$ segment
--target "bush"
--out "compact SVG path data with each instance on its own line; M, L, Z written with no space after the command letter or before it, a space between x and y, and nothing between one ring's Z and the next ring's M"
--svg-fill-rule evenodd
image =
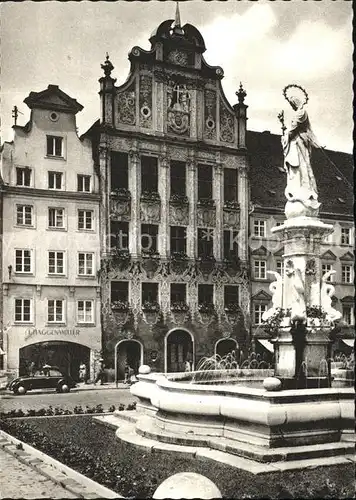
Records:
M35 417L38 416L53 416L88 414L97 414L106 413L102 404L98 404L94 406L86 405L84 410L81 405L76 405L72 410L49 406L48 408L32 409L28 409L25 414L21 409L11 410L8 412L0 412L0 419L11 418ZM134 410L136 407L136 402L127 405L127 410ZM115 405L111 405L106 412L110 413L114 412L116 409ZM125 404L120 403L117 410L121 411L125 410Z

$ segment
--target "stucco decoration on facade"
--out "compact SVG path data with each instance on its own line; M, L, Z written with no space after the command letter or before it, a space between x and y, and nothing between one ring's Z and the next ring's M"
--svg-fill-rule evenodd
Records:
M222 98L220 98L219 106L220 116L220 141L230 143L234 142L235 134L235 123L234 116L229 110L224 102Z
M152 128L152 78L151 74L140 74L139 85L139 103L140 121L140 125L145 128Z
M125 91L117 92L117 122L128 125L136 125L136 95L135 84L135 79Z
M216 106L216 91L208 89L205 89L204 94L204 100L205 104L204 109L204 137L207 139L212 140L216 139L216 115L217 111Z

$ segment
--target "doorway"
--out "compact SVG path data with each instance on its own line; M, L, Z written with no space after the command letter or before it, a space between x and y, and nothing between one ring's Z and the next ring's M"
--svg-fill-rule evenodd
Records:
M233 353L234 358L238 363L239 361L239 347L237 341L233 339L229 338L225 339L218 340L215 346L215 354L219 355L222 359L223 358L229 354L231 355Z
M184 330L173 330L166 338L166 372L180 372L185 371L185 362L188 360L191 364L193 370L194 368L193 343L193 339L190 333Z
M117 373L116 374L116 380L124 380L125 376L125 365L128 364L134 371L137 375L139 367L143 362L143 348L142 344L138 341L134 340L124 340L119 342L116 346L116 357L117 361L116 366Z

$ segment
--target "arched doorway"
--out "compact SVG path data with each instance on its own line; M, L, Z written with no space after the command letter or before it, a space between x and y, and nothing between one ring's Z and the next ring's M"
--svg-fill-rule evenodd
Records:
M116 380L124 380L125 376L125 368L126 362L134 371L137 375L140 364L143 364L143 347L140 341L134 340L121 340L116 346Z
M180 372L185 371L185 363L187 360L191 362L192 371L194 368L194 338L187 330L177 329L168 333L165 339L165 372Z
M28 370L29 364L33 361L35 364L35 369L40 369L43 365L47 364L58 367L64 373L71 376L75 381L79 381L79 367L82 362L86 364L88 371L90 367L90 348L77 343L61 341L49 341L36 343L20 348L19 353L19 374L24 375L28 374Z
M237 342L235 339L229 338L225 338L217 341L215 345L215 354L219 355L222 359L225 356L234 352L234 356L236 361L239 362L240 355L239 351L239 347Z

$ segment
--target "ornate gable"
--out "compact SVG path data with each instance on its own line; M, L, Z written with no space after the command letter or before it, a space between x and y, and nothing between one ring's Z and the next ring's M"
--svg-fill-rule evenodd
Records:
M83 106L64 92L56 85L49 85L46 90L39 92L30 92L29 96L24 101L30 109L34 109L38 108L47 110L51 110L63 112L71 114L75 114L83 109Z
M245 126L238 128L238 120L245 121L245 113L247 106L242 103L246 94L242 88L237 93L239 104L231 106L225 96L221 84L224 74L221 67L208 65L203 56L206 49L203 37L195 27L189 24L181 25L178 9L175 20L171 19L162 22L150 37L151 49L145 50L137 46L133 47L129 54L131 66L129 75L125 83L119 87L115 86L115 79L110 76L114 67L108 59L102 66L106 76L99 80L101 84L102 108L102 122L117 129L154 134L174 136L207 141L233 148L245 146Z

